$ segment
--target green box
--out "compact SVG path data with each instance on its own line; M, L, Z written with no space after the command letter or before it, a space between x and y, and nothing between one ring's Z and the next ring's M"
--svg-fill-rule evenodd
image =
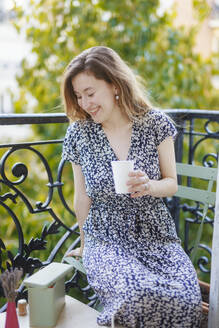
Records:
M65 276L72 270L73 266L68 264L59 263L53 262L24 280L24 284L27 286L28 290L29 316L30 326L41 327L51 327L55 326L59 315L62 309L65 304Z

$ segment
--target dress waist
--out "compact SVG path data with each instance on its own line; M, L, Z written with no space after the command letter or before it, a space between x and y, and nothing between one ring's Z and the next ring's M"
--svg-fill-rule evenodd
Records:
M155 240L165 240L178 241L178 238L176 234L174 222L169 212L162 202L161 204L159 199L152 205L147 203L145 205L142 198L138 203L124 197L122 203L120 198L110 201L99 201L95 200L92 204L87 218L84 225L83 229L86 233L102 240L108 241L109 240L117 242L120 240L124 243L133 241L145 244L153 242ZM162 218L160 215L161 207L162 205Z

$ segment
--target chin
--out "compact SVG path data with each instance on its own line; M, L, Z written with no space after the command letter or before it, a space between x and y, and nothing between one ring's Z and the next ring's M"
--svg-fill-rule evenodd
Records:
M99 124L103 123L103 120L99 118L95 117L91 117L91 118L94 122Z

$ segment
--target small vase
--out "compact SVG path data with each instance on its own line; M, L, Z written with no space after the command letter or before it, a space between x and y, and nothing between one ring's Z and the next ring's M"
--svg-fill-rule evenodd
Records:
M16 307L16 303L14 302L8 302L7 305L6 320L5 324L5 328L19 328L18 318L17 316Z

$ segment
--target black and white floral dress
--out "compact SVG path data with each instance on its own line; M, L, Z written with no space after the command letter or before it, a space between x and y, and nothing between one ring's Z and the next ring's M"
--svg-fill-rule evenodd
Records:
M174 221L161 198L146 196L131 199L130 194L116 194L114 188L111 161L118 160L100 124L90 121L77 121L70 125L65 136L63 147L63 158L81 166L85 179L86 191L92 202L91 207L83 228L85 233L85 246L83 254L83 262L86 269L89 283L101 299L104 309L98 316L98 324L110 326L112 314L116 321L125 327L152 328L200 327L201 307L201 296L196 274L192 264L182 248L176 233ZM143 118L134 120L132 130L131 144L127 158L135 161L135 169L140 169L147 173L150 179L161 179L157 147L167 137L176 135L176 129L167 116L159 110L150 110Z

